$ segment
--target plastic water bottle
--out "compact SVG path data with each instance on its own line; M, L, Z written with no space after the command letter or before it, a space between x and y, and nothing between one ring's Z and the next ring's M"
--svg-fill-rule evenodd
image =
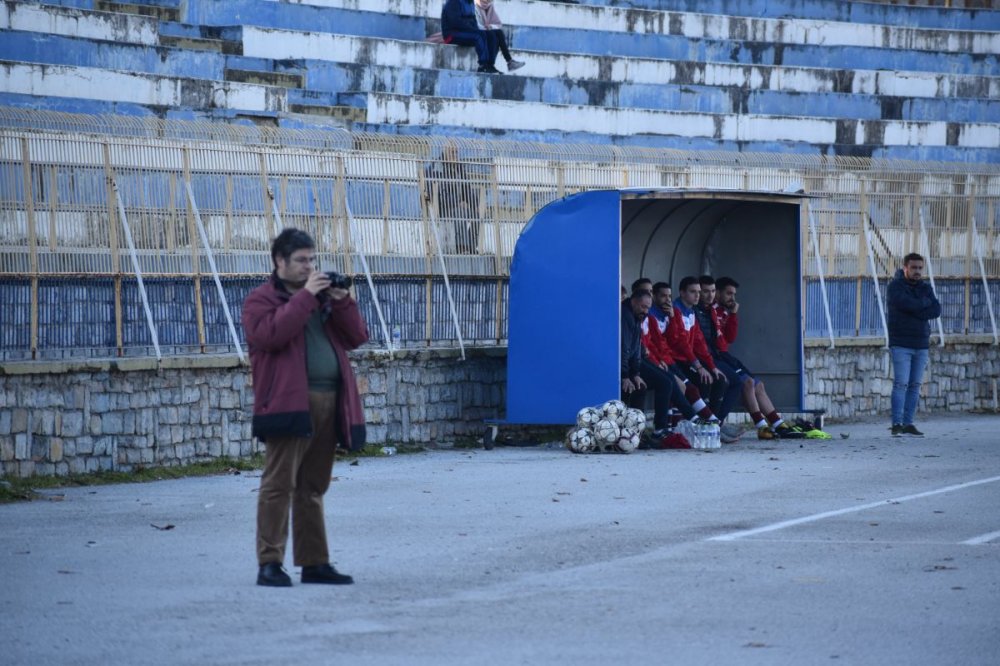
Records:
M393 348L397 350L401 348L401 327L398 325L394 325L392 331L392 340Z
M710 425L710 437L709 448L716 449L721 448L721 440L720 436L721 432L721 427L719 422L712 422Z
M386 456L390 456L395 455L397 451L396 447L392 446L385 446L380 449L381 453Z

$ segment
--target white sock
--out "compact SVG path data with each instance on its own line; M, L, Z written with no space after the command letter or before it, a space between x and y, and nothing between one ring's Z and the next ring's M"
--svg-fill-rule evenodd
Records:
M771 428L776 428L785 421L783 418L779 418L775 423L771 424Z
M716 423L720 423L720 419L716 416L713 414L708 420L709 422Z
M699 412L707 406L703 399L699 398L696 402L692 404L692 408L693 408L695 412Z
M759 429L768 425L766 419L761 420L755 424L755 427Z

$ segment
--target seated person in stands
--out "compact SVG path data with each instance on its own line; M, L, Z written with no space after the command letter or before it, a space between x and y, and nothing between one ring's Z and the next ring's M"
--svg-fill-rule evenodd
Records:
M718 413L728 385L725 375L716 365L708 349L694 310L700 299L700 287L698 278L689 276L682 279L679 288L680 296L673 302L673 312L669 321L666 333L667 344L682 373L696 386L702 396L709 396L708 403L713 413Z
M694 419L696 415L690 404L685 399L672 376L650 362L642 344L643 325L650 326L648 310L653 302L649 291L640 290L633 293L621 306L621 399L633 408L644 409L646 388L654 389L654 438L661 438L667 434L670 404L674 404L687 419Z
M704 275L699 278L701 290L698 319L709 349L718 368L724 372L730 384L725 401L724 413L728 414L737 397L742 396L743 402L757 429L759 439L790 438L801 438L805 434L786 422L776 410L765 389L764 383L753 375L742 361L729 352L729 347L736 339L738 331L738 317L739 303L735 300L739 285L733 278L723 277L716 281L710 276Z
M666 340L666 331L673 308L671 302L672 296L670 284L665 282L659 282L652 286L653 300L647 325L643 330L643 344L652 363L672 376L678 385L687 403L690 404L699 417L710 422L720 420L705 403L697 386L689 380L679 366Z
M459 159L457 148L449 142L442 150L441 160L434 165L427 173L428 190L425 195L429 203L433 206L435 189L437 194L438 215L439 219L452 225L455 249L458 254L474 254L478 252L479 229L478 223L479 201L479 192L473 184L466 164Z
M525 63L513 59L509 50L505 35L502 29L503 25L494 7L493 0L475 0L477 23L480 30L493 33L498 45L499 49L506 61L508 72L521 68Z
M445 0L442 10L441 21L443 38L445 42L457 45L472 46L476 49L479 66L477 71L484 73L499 73L494 64L496 59L498 48L497 40L494 31L484 31L479 29L473 0Z

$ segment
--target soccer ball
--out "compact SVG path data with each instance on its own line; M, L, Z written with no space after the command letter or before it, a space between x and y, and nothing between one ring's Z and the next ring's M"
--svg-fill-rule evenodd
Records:
M624 402L617 400L611 400L606 402L601 406L600 410L602 418L611 420L620 426L622 424L627 407Z
M639 431L628 429L630 428L622 428L621 431L620 436L615 445L617 450L623 453L630 453L638 448L640 437Z
M620 428L616 422L608 418L604 418L597 422L593 428L593 432L599 446L603 449L605 445L612 445L616 443L620 435Z
M576 418L577 425L582 428L591 428L600 420L601 416L599 410L593 407L585 407L579 411Z
M625 414L624 420L622 426L637 433L641 433L645 429L646 423L646 415L642 410L636 409L628 409Z
M576 453L585 453L594 450L595 446L595 437L588 428L578 427L570 430L567 434L566 441L566 445L568 449Z

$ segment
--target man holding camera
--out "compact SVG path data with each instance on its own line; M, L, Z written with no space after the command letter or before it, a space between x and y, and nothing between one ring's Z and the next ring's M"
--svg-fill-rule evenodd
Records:
M349 295L350 277L316 270L315 243L307 233L297 229L285 229L274 240L271 251L274 270L269 280L251 292L244 303L242 321L249 348L254 390L253 435L265 442L266 458L258 498L256 545L259 568L257 585L280 587L293 585L283 566L291 510L294 564L302 567L302 583L349 584L354 580L330 565L322 498L329 486L338 440L345 448L358 449L365 444L365 430L362 405L347 352L367 342L369 333L355 300Z

